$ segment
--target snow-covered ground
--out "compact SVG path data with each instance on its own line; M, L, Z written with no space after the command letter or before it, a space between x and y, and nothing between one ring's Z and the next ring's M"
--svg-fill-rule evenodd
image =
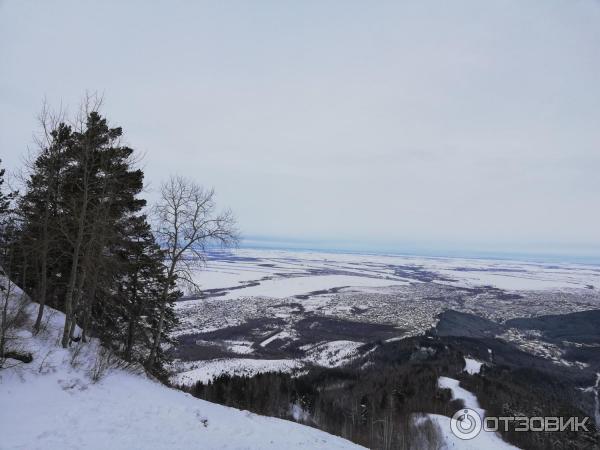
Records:
M215 449L266 449L299 448L340 449L361 448L350 442L309 427L278 419L265 417L199 400L181 392L166 388L156 382L121 371L112 372L95 385L83 376L57 369L55 373L2 380L0 387L1 396L0 421L2 428L1 449L27 450L74 449L186 449L198 448Z
M250 297L255 296L282 298L306 294L316 291L348 286L357 287L373 287L405 284L407 281L381 279L358 276L340 275L300 275L292 277L278 277L271 279L260 281L259 285L236 290L230 291L220 298Z
M466 365L465 367L465 371L471 375L475 374L480 373L483 362L481 362L471 358L465 358Z
M281 339L293 338L294 334L288 331L281 331L271 336L263 341L259 344L261 347L265 347L269 345L272 342L276 340Z
M231 253L211 253L206 266L196 271L196 280L203 289L224 289L234 287L239 289L225 291L219 298L232 298L254 296L266 296L282 298L310 293L316 291L348 286L367 290L371 288L399 285L420 280L420 271L426 271L435 277L435 282L467 287L480 286L491 286L508 290L534 290L600 287L600 267L592 265L568 264L549 264L503 260L427 257L349 253L335 253L285 250L239 249ZM239 288L251 281L261 284Z
M434 414L426 414L439 428L444 444L443 450L457 449L466 450L518 450L518 448L502 440L498 434L491 432L481 430L477 436L472 439L466 440L461 439L451 432L451 422L457 420L442 415ZM461 387L458 380L446 377L440 377L438 383L440 387L450 389L454 399L463 399L465 407L474 410L483 419L485 416L485 411L481 408L475 395Z
M306 349L307 353L305 360L324 367L338 367L348 362L358 355L357 349L364 343L344 340L334 341L324 342L313 346L309 345Z
M124 449L175 449L188 450L193 448L216 449L341 449L362 448L350 442L315 429L288 421L266 417L203 401L177 390L171 389L147 377L139 370L132 368L125 369L118 359L111 359L105 374L99 381L94 382L91 376L99 370L98 360L110 361L99 357L102 353L96 341L64 349L57 346L64 317L61 313L47 309L46 328L35 337L28 332L38 305L27 305L28 321L12 335L20 342L10 341L24 351L32 351L34 359L30 364L19 364L14 360L7 361L11 367L0 370L0 449L13 450Z
M302 361L288 359L261 359L239 358L219 358L217 359L205 360L182 363L177 368L177 374L171 378L171 382L176 385L181 385L190 386L200 381L205 383L223 374L243 376L252 376L259 373L272 372L289 372L303 367Z
M311 364L327 367L338 367L350 361L358 355L357 348L364 344L359 342L340 340L319 343L314 345L308 345L304 348L306 356L300 359L263 359L241 358L218 358L207 360L191 361L187 362L177 361L172 368L175 373L171 378L171 382L177 385L190 386L200 381L206 383L223 374L243 376L252 376L259 373L272 372L281 372L288 373L300 370ZM280 337L284 332L275 335L263 342Z

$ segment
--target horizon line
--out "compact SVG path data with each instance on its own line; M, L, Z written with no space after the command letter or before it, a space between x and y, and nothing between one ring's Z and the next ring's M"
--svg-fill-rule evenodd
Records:
M427 246L416 244L394 244L374 243L370 244L359 241L352 243L340 241L317 240L259 236L244 236L240 243L239 248L270 249L306 251L319 251L329 253L347 253L407 256L412 256L448 258L484 259L510 260L549 263L566 263L600 265L600 253L583 253L575 251L543 251L531 249L519 250L508 249L504 250L484 248L480 249L468 248L474 246Z

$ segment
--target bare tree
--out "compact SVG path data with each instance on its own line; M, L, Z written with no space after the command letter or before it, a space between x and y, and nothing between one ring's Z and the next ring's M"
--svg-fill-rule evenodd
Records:
M167 280L163 292L161 310L158 325L154 333L154 339L148 363L153 366L160 343L170 287L177 279L198 290L198 286L193 277L193 269L204 262L207 247L213 245L228 247L236 245L239 238L235 219L231 211L218 212L215 203L215 194L213 189L206 189L192 181L178 176L173 176L160 187L160 199L154 207L153 212L156 228L155 232L157 241L166 252Z

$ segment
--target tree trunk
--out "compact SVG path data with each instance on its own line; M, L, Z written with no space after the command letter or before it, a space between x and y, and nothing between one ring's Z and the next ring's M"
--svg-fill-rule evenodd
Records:
M135 337L136 326L139 318L142 313L143 309L143 304L137 304L138 294L137 296L138 288L138 271L136 271L133 278L133 286L131 316L130 314L129 321L127 339L126 343L125 356L126 361L131 362L133 345Z
M155 361L160 343L166 310L166 305L168 298L169 291L169 287L174 275L176 267L177 261L174 259L172 259L171 264L169 268L168 275L162 295L161 307L159 319L155 333L154 340L149 358L148 359L148 366L152 368L155 363Z
M166 306L166 302L168 294L168 282L163 292L161 304L160 314L158 323L155 331L154 340L149 358L148 359L148 366L153 368L160 343L164 321Z
M39 304L37 317L33 328L36 334L39 332L43 315L46 300L47 282L47 241L44 245L44 250L41 256L41 273L40 286L38 298L38 302Z
M7 324L7 318L8 298L8 294L6 292L0 322L0 367L4 358L5 336Z
M84 307L82 329L82 335L81 337L83 342L87 342L87 338L90 334L91 320L92 310L94 305L97 285L97 271L94 272L91 291L90 291L88 300L84 303Z
M33 361L33 357L31 353L22 353L15 351L8 351L4 353L4 358L9 358L14 359L20 361L24 363L29 363Z
M87 276L87 271L89 264L89 250L84 250L85 255L82 262L81 267L81 272L78 278L77 286L73 300L73 316L69 333L69 340L71 341L75 338L74 334L77 323L77 318L81 319L83 316L82 296L86 278Z
M85 219L87 208L87 186L84 189L84 196L78 224L78 231L72 257L72 263L68 288L65 297L65 322L61 344L63 348L67 348L69 344L69 340L71 328L71 323L73 320L73 304L74 292L76 285L79 259L79 255L81 250L84 234Z
M69 282L65 298L65 322L61 344L63 348L67 348L69 343L70 330L73 312L72 310L73 298L77 275L80 245L80 236L78 235L77 241L73 253L71 270Z
M3 291L4 302L1 315L0 324L0 368L5 358L6 334L8 326L8 305L12 290L12 284L9 273L6 274L7 285Z

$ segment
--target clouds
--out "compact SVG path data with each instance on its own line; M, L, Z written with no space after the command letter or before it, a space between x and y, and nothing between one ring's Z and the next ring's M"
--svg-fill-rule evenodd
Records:
M173 171L215 186L222 202L234 208L246 234L373 243L424 242L442 246L517 247L537 241L557 246L582 243L600 245L599 171L600 167L600 6L595 1L421 2L253 2L88 4L61 2L38 4L7 1L0 12L0 96L1 156L14 165L30 137L42 97L74 105L86 88L105 92L108 117L123 126L131 144L146 152L147 177L154 181Z

